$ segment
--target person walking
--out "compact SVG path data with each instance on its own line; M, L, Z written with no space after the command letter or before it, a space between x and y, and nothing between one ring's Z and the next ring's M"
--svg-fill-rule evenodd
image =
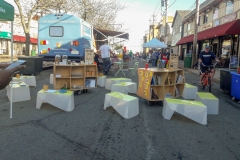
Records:
M106 42L100 47L99 51L101 52L101 56L103 61L104 75L107 75L111 66L110 53L112 53L111 47L108 45L108 41L104 41Z
M157 60L156 52L154 50L151 55L152 66L155 66L156 64L156 58Z

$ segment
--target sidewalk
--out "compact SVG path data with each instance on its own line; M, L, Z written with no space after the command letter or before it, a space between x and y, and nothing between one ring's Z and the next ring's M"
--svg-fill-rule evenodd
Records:
M178 60L178 64L179 68L181 68L187 71L193 73L191 74L199 75L199 70L197 69L188 68L184 68L184 61L182 60ZM216 68L215 75L213 79L214 82L219 83L220 83L220 69L218 68Z

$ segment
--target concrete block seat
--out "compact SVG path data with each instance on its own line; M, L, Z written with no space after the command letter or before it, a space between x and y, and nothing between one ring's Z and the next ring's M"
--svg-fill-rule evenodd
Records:
M126 94L131 93L135 93L136 95L137 89L137 84L134 82L121 82L117 84L113 84L111 88L111 92L116 92L114 91Z
M213 93L203 92L197 92L196 94L195 101L199 101L203 103L203 104L207 106L207 114L210 114L217 115L219 111L219 99L212 94Z
M16 78L16 77L13 78L13 82L23 82L27 84L29 86L34 86L35 88L36 84L36 80L35 76L26 76L22 75L24 76L20 76L20 78Z
M10 102L11 100L11 86L12 88L12 102L16 102L27 101L31 99L29 86L24 83L25 82L19 83L17 83L17 84L13 82L13 84L10 84L6 87L7 91L7 95Z
M185 99L189 99L194 100L196 96L196 94L198 91L198 87L191 85L187 83L185 83L184 88L182 95L183 98Z
M98 76L97 81L97 85L101 87L105 87L106 80L106 76Z
M111 106L123 117L127 119L131 118L139 114L139 102L138 98L121 93L117 92L112 92L105 95L104 110L106 110L106 108Z
M183 100L179 99L165 98L163 107L162 114L165 119L170 120L174 112L177 112L182 115L190 119L203 125L206 125L207 123L207 107L202 103L197 101Z
M111 88L113 84L117 84L121 82L132 82L132 80L128 78L108 78L110 79L106 79L105 88L105 89L110 90L111 90Z
M43 103L47 103L52 105L62 110L67 111L69 112L74 110L74 92L69 90L65 93L60 93L57 91L53 93L42 90L41 90L37 93L36 108L36 109L40 109L42 104Z

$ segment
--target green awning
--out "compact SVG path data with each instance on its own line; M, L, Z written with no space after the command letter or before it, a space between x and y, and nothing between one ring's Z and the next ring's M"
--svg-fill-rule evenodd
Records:
M4 32L0 31L0 38L5 39L11 39L11 33L8 32Z
M14 7L10 4L4 1L5 0L0 0L0 21L14 21Z

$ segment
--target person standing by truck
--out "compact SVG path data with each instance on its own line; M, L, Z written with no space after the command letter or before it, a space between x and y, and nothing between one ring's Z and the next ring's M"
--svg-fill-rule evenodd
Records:
M104 75L107 75L111 66L110 53L112 53L111 47L108 45L108 41L105 41L103 45L100 47L99 51L101 52L101 56L103 61Z

